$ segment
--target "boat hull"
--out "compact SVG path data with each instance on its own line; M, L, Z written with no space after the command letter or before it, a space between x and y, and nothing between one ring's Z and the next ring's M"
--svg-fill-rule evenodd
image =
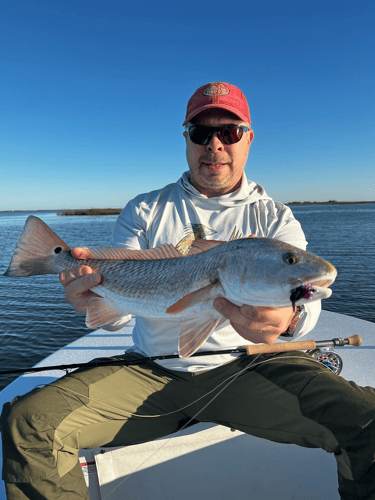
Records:
M336 466L334 457L318 449L310 449L270 442L213 424L198 424L171 436L149 443L123 448L104 448L80 451L81 464L89 488L90 500L135 500L176 500L191 500L218 500L254 498L258 500L302 498L308 500L319 498L340 499L337 489ZM345 347L335 349L344 362L341 376L364 386L374 384L375 370L373 362L375 351L375 324L340 314L323 311L316 327L305 338L322 340L359 334L364 341L361 347ZM133 320L118 332L109 332L99 329L64 347L41 362L36 366L47 366L89 361L94 358L122 354L132 343ZM22 375L0 393L0 408L7 401L30 390L39 384L47 384L66 373L61 370ZM0 480L0 500L5 499L4 483Z

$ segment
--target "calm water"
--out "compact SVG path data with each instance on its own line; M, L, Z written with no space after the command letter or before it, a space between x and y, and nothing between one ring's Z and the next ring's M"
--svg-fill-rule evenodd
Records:
M1 336L0 349L0 370L30 367L60 347L88 333L84 320L84 315L76 312L65 302L63 291L56 276L40 276L24 278L7 278L3 276L26 219L32 212L0 213L0 332ZM325 206L324 205L291 207L296 217L301 223L309 243L308 250L332 262L338 270L338 276L332 287L333 293L332 297L322 302L324 309L346 314L370 321L375 322L375 204ZM86 245L90 246L109 245L116 216L86 217L65 217L57 216L56 212L32 213L39 216L64 240L72 246ZM9 376L0 378L0 390L13 380L16 376Z

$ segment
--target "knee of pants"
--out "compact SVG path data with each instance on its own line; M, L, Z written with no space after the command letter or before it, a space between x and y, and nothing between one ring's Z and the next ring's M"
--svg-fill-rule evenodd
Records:
M26 481L46 478L56 473L56 452L53 448L56 425L71 411L68 405L55 389L45 390L33 390L27 395L16 398L10 403L4 405L1 417L1 429L3 445L3 474L4 480L12 482L17 481Z
M341 391L338 390L331 398L330 402L327 401L319 419L320 423L330 428L339 440L342 446L347 448L366 447L371 443L375 448L375 394L373 388L368 388L356 386L353 382L347 382Z
M19 438L23 439L23 435L28 431L27 435L32 439L40 432L45 432L46 426L54 429L71 410L70 406L54 387L49 386L42 389L36 389L25 395L17 397L11 402L4 405L3 411L1 417L1 422L2 432L7 431L15 438Z
M300 401L303 413L330 430L339 443L341 449L346 453L348 460L354 480L360 480L374 464L375 436L375 390L370 387L361 387L352 382L333 375L316 378L309 385ZM329 384L323 384L328 379ZM346 477L344 472L342 476Z

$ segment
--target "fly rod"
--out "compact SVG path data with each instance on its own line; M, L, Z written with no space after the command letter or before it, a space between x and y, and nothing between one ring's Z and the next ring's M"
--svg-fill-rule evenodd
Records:
M351 346L361 346L362 340L358 334L347 338L335 338L331 340L316 341L310 340L269 344L260 344L248 345L237 348L217 351L206 351L194 353L191 357L195 357L213 355L219 355L235 353L247 353L247 355L276 353L303 350L312 350L317 348ZM0 371L0 375L32 373L54 370L67 370L79 368L88 368L109 365L131 365L138 364L145 361L154 361L180 358L178 354L172 354L170 355L164 355L147 357L139 355L135 355L134 359L113 359L93 361L91 362L39 367L35 367L27 369L21 369Z
M298 350L313 350L317 348L332 347L340 347L348 345L359 347L362 343L362 338L358 335L354 335L347 338L335 338L331 340L323 341L319 341L309 340L292 342L271 344L261 344L247 345L245 346L247 354L250 355L262 353L271 353L286 352Z

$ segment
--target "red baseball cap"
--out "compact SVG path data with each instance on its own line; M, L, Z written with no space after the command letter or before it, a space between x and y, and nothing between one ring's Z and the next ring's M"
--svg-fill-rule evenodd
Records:
M186 116L183 125L184 126L194 117L201 112L207 109L214 108L221 108L230 111L246 122L251 124L249 107L246 98L239 88L233 85L223 82L214 82L204 85L197 89L188 102Z

